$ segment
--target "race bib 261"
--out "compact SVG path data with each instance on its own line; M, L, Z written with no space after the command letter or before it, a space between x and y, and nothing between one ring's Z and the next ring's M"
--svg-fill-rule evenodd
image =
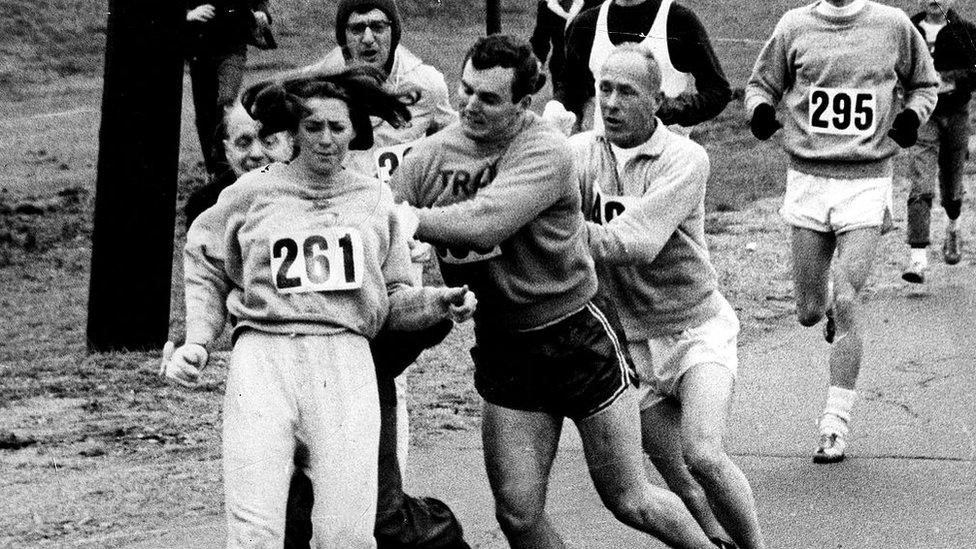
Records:
M271 271L275 286L280 293L297 293L356 289L362 287L364 264L364 254L361 234L356 228L328 227L306 232L286 233L275 235L270 239Z
M859 136L870 136L876 132L877 120L876 111L877 107L875 93L871 90L848 88L829 88L811 87L809 99L808 125L810 133Z

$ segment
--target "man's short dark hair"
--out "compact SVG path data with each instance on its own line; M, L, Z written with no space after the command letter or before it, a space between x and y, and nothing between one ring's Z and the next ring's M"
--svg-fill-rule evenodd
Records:
M528 42L509 34L493 34L477 40L468 51L461 66L464 67L470 59L473 67L478 70L485 70L496 67L513 69L514 73L511 92L513 102L517 102L526 96L533 94L540 90L545 82L545 75L541 73L540 64Z

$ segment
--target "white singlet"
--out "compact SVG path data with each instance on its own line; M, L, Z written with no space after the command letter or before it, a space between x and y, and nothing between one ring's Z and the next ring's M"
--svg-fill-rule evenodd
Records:
M667 35L667 20L673 0L662 0L653 24L640 45L650 49L658 63L661 73L661 89L667 97L674 97L690 88L691 76L676 69L670 59ZM616 47L610 40L607 21L609 7L614 0L607 0L601 5L596 25L595 34L588 65L594 77L595 89L593 113L593 129L600 131L604 128L598 99L598 75L603 64ZM668 128L683 135L688 135L692 128L672 125Z

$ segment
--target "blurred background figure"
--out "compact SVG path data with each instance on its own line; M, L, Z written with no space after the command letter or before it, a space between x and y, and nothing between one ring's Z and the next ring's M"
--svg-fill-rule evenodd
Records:
M268 9L268 0L187 0L186 57L189 64L196 125L205 166L211 183L223 177L235 178L228 172L223 148L219 146L218 130L223 110L231 106L237 98L242 86L248 43L265 50L276 47L270 28L271 20Z
M968 142L970 133L969 102L976 83L976 44L972 41L976 33L976 27L951 8L956 0L920 0L921 11L912 17L912 21L925 39L939 75L938 101L930 119L919 128L917 144L910 149L908 175L911 185L907 206L907 239L910 249L909 263L902 276L907 282L923 284L928 267L931 211L936 186L948 220L942 247L943 261L950 266L961 260L961 242L958 227L964 193L963 173L968 154Z
M187 228L200 213L214 204L221 190L245 173L264 166L272 162L287 162L294 156L295 150L293 138L286 131L260 136L261 124L251 118L239 101L235 103L224 112L222 123L218 127L218 139L222 140L223 153L227 164L225 170L226 175L194 192L188 199L185 209L186 224Z
M538 0L536 23L530 41L534 54L545 66L547 59L552 83L561 78L563 68L565 64L565 39L566 29L576 16L580 12L600 4L600 0Z

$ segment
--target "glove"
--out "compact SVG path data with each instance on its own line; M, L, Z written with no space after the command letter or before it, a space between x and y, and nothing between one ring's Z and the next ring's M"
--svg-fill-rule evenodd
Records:
M752 132L755 137L763 141L767 140L777 131L784 126L776 119L776 112L772 105L765 103L760 103L753 111L750 126Z
M441 304L446 308L446 317L457 323L462 323L470 319L473 315L477 307L477 299L473 292L469 290L467 284L460 287L454 287L444 288L441 297Z
M164 345L159 375L173 380L184 387L196 387L199 383L200 372L206 365L209 357L206 348L199 344L188 343L176 348L171 340Z
M905 148L910 147L916 143L918 135L918 130L920 123L918 116L912 109L905 109L898 114L894 120L891 128L888 132L888 136L892 138L900 147Z
M542 114L542 118L558 129L566 136L570 135L577 121L577 116L573 113L566 110L562 103L551 99L545 106Z

